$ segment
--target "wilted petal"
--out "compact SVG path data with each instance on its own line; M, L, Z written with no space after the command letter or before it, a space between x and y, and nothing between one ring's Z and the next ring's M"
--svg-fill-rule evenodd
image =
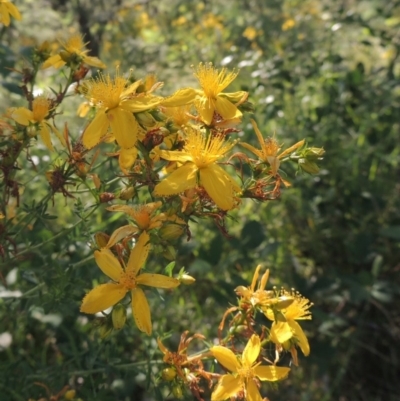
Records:
M177 287L180 283L180 281L174 278L159 274L156 274L144 273L137 277L136 281L138 284L145 285L152 287L168 289Z
M144 332L149 335L151 334L152 330L151 315L149 306L143 290L138 287L131 291L132 295L132 311L136 324L140 331Z
M173 172L165 178L158 184L155 186L153 194L156 196L167 196L177 194L183 192L187 189L192 188L196 186L196 176L197 168L194 163L188 162Z
M111 128L117 142L122 148L127 149L133 148L137 140L138 124L135 118L132 113L117 107L117 108L112 109L107 112L107 117L110 123Z
M87 127L83 133L82 141L84 146L88 149L90 149L99 144L102 138L106 135L108 128L110 124L108 120L104 110L99 110L95 117L92 121Z
M91 290L84 298L80 310L85 313L94 314L102 311L114 305L124 298L126 294L127 290L120 284L109 283L107 284L100 285Z
M261 380L264 381L276 381L284 379L288 374L290 370L291 369L287 367L267 366L260 365L254 368L254 370L255 375Z
M310 352L310 348L308 340L301 327L297 322L293 320L289 320L288 323L292 329L294 333L295 338L297 339L299 343L298 344L300 348L305 356L308 356Z
M99 252L98 250L94 252L94 256L97 264L104 274L105 274L113 280L118 282L121 274L123 270L118 259L114 256L110 250L106 248L102 248Z
M249 401L262 401L262 397L261 396L258 388L254 380L250 379L249 380L246 387L246 400Z
M140 236L134 247L131 252L130 255L127 266L126 271L131 271L136 276L141 267L143 266L147 258L149 252L150 246L150 240L149 236L147 232L143 232Z
M210 349L210 351L215 358L216 358L219 363L232 372L237 372L237 371L240 367L241 366L234 353L229 349L225 347L221 346L215 346Z
M217 384L211 396L211 401L222 401L234 396L243 389L243 384L240 377L236 377L229 375L223 375Z
M253 334L246 345L246 346L243 351L242 358L242 364L248 367L251 367L256 360L260 353L261 348L260 339L258 335Z

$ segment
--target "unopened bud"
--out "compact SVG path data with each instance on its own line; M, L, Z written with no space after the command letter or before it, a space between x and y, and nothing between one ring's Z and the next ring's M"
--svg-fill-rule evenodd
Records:
M167 224L163 226L162 226L159 231L160 237L165 240L170 241L177 239L182 236L184 232L184 228L182 225L176 224Z
M76 391L72 389L73 390L69 390L64 394L64 398L67 400L72 400L74 399L76 395Z
M278 298L277 297L277 301L274 305L278 310L285 309L291 305L294 301L294 297L290 296L282 296Z
M172 388L172 394L173 394L175 398L180 399L184 398L183 397L182 387L181 389L181 387L177 385Z
M191 285L195 283L196 279L193 277L187 274L183 274L179 279L180 282L185 285Z
M126 322L127 315L126 310L126 309L122 304L118 304L113 308L112 315L112 321L114 329L119 330L123 328Z
M162 255L164 257L168 260L175 260L176 258L176 251L174 247L172 246L167 246Z
M147 127L153 127L156 123L156 121L153 116L149 113L145 111L146 112L135 113L135 116L139 123L144 126Z
M129 200L133 198L136 194L135 188L133 187L127 187L123 189L122 189L120 193L119 198L122 200Z
M97 232L94 236L94 239L96 244L98 248L101 248L106 247L109 240L110 236L105 233L101 232Z
M175 378L177 374L175 369L173 367L169 367L162 370L162 379L165 381L171 381Z
M100 197L100 202L102 203L106 203L110 201L115 199L115 195L112 193L106 192L102 192L104 193L101 193L99 197Z
M306 172L310 174L316 174L319 172L319 168L317 164L315 162L302 158L301 157L298 161L298 164L301 169Z
M104 339L110 335L113 329L113 326L109 324L108 320L107 322L105 322L99 326L98 331L101 339Z

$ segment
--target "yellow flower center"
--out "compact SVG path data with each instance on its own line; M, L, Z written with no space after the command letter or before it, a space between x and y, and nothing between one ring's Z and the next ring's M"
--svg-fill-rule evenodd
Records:
M37 97L33 102L32 107L33 117L34 121L38 122L42 122L48 114L49 112L49 108L50 104L48 100L46 98L42 97Z
M151 218L150 214L146 208L147 207L138 207L136 211L135 212L133 217L138 227L142 230L146 230L149 226L151 221Z
M119 284L123 285L126 289L131 290L135 288L136 288L136 277L134 273L129 271L127 272L122 272L120 276L119 283Z
M207 137L200 131L192 129L187 131L187 140L183 150L192 156L193 161L199 169L205 168L219 159L233 147L236 142L227 143L223 136L214 136L210 135Z
M220 71L214 68L211 63L205 65L201 63L194 74L198 80L207 98L212 99L216 99L217 95L224 89L235 79L238 74L237 72L229 72L224 68Z
M87 53L87 50L84 50L85 44L82 39L82 35L76 34L69 38L65 44L63 44L64 48L70 53L74 53L82 55L82 54Z
M280 147L275 139L276 138L266 138L264 141L264 145L262 150L263 154L263 159L266 160L268 156L269 157L272 156L276 156L280 148Z
M118 107L123 99L122 95L127 85L128 81L124 78L119 76L118 71L116 75L113 79L109 75L105 75L100 73L98 78L93 79L86 83L87 93L87 97L98 107L108 109L112 109Z
M252 367L244 366L240 367L237 372L240 377L245 380L251 379L254 378L254 371Z

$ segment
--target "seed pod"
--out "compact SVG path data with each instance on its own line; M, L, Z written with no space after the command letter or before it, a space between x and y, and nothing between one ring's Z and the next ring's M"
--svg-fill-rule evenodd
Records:
M162 370L162 379L165 381L172 381L176 376L176 371L173 367L169 367Z

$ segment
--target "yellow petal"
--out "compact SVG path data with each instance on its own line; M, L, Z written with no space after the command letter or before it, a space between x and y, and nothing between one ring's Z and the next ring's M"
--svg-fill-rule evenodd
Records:
M159 347L159 348L164 355L168 353L169 352L168 350L163 344L160 338L158 336L157 339L157 343Z
M9 26L10 22L10 17L6 4L4 4L0 3L0 22L2 22L5 26Z
M260 339L258 335L253 334L246 345L243 351L242 358L242 363L244 366L251 367L256 360L260 353L261 348Z
M123 148L128 149L133 148L137 140L138 124L135 118L130 111L128 112L117 107L107 112L107 117L110 123L111 128L114 135L118 144Z
M99 59L97 57L85 56L83 62L84 60L84 63L94 67L103 69L106 68L106 65Z
M168 289L177 287L180 283L180 281L174 278L159 274L155 274L143 273L135 280L139 284L148 286L152 287Z
M184 163L188 161L193 161L193 157L188 153L183 151L172 151L162 150L158 153L160 157L166 160L180 162L180 163Z
M218 382L211 396L211 401L222 401L234 396L238 393L243 389L243 384L240 377L235 377L231 375L227 374L222 376Z
M195 104L196 108L201 117L203 121L206 125L210 125L213 119L215 107L214 102L204 97L197 102L195 102Z
M279 159L280 159L296 150L297 149L303 146L305 142L305 140L303 139L290 147L283 152L279 155Z
M141 288L138 287L131 291L132 295L132 311L136 324L140 331L144 332L149 335L150 335L152 331L152 327L150 309L147 300L143 291Z
M299 343L298 344L300 348L305 356L308 356L310 352L310 348L308 340L301 327L297 322L293 320L289 320L288 323L292 329L294 333L295 338L297 339Z
M221 346L215 346L210 349L210 351L215 358L216 358L219 363L232 372L237 372L237 371L240 367L241 366L236 357L234 353L229 349L225 347Z
M26 126L28 126L30 121L33 121L33 112L23 107L19 107L12 110L11 117L14 120L19 124Z
M263 157L262 152L251 145L247 143L243 142L240 142L240 145L252 152L255 155L260 159L264 158Z
M264 144L264 139L259 129L255 120L251 119L251 123L255 131L260 145L262 150Z
M140 236L137 242L131 252L130 255L127 266L126 271L130 271L136 276L139 270L144 264L147 258L149 252L150 246L150 240L149 236L147 232L143 232Z
M40 128L39 133L41 137L41 138L46 146L50 151L54 151L54 148L51 141L50 130L50 129L47 123L46 122L42 122L40 125Z
M115 245L116 243L130 235L134 234L138 232L138 228L131 225L125 225L115 230L110 237L108 242L107 244L107 248L109 248Z
M240 189L230 176L219 166L215 164L212 164L207 167L200 170L200 183L206 190L208 194L218 207L224 210L230 210L235 206L234 201L234 189ZM232 185L235 184L235 187Z
M284 379L288 374L290 372L290 368L286 367L268 366L258 365L260 366L255 367L253 371L258 378L263 381L276 381Z
M192 188L196 186L196 176L197 168L195 164L190 162L188 162L180 167L165 178L161 182L155 186L153 194L156 196L167 196L177 194L183 192L187 189Z
M173 95L167 98L162 101L162 106L169 107L177 107L181 106L186 105L193 102L197 94L196 90L192 88L183 88L174 93Z
M22 19L21 15L19 11L15 5L11 3L7 3L6 5L8 9L8 11L15 19L20 20Z
M255 384L254 380L250 379L249 378L246 388L246 401L262 401L262 396L261 398L260 392L256 384Z
M242 114L238 108L226 98L219 96L218 96L216 101L215 108L218 113L226 120L235 118L239 118L243 115Z
M99 143L104 135L106 135L108 128L110 124L108 120L104 110L99 110L95 117L92 121L87 127L83 133L82 141L84 145L87 149L91 149Z
M102 311L114 305L124 298L127 291L122 285L111 283L100 285L91 290L84 298L80 310L85 313L94 314Z
M151 96L139 96L132 99L126 100L126 101L122 103L120 107L125 110L131 112L136 113L148 110L158 106L163 99L161 97Z
M130 149L126 149L122 148L119 155L119 163L121 170L127 170L131 168L135 162L135 161L137 157L138 151L136 147L134 147Z
M287 322L275 322L272 324L271 331L271 335L274 342L274 338L279 344L282 344L287 341L294 336L293 335L291 328Z
M50 57L44 62L41 68L41 69L45 69L51 67L51 66L55 68L60 68L66 64L66 62L60 58L62 57L58 54Z
M94 252L94 256L97 264L104 274L105 274L113 280L117 282L119 281L121 273L123 273L123 270L118 259L114 256L110 250L106 248L102 248L99 252L98 250Z

